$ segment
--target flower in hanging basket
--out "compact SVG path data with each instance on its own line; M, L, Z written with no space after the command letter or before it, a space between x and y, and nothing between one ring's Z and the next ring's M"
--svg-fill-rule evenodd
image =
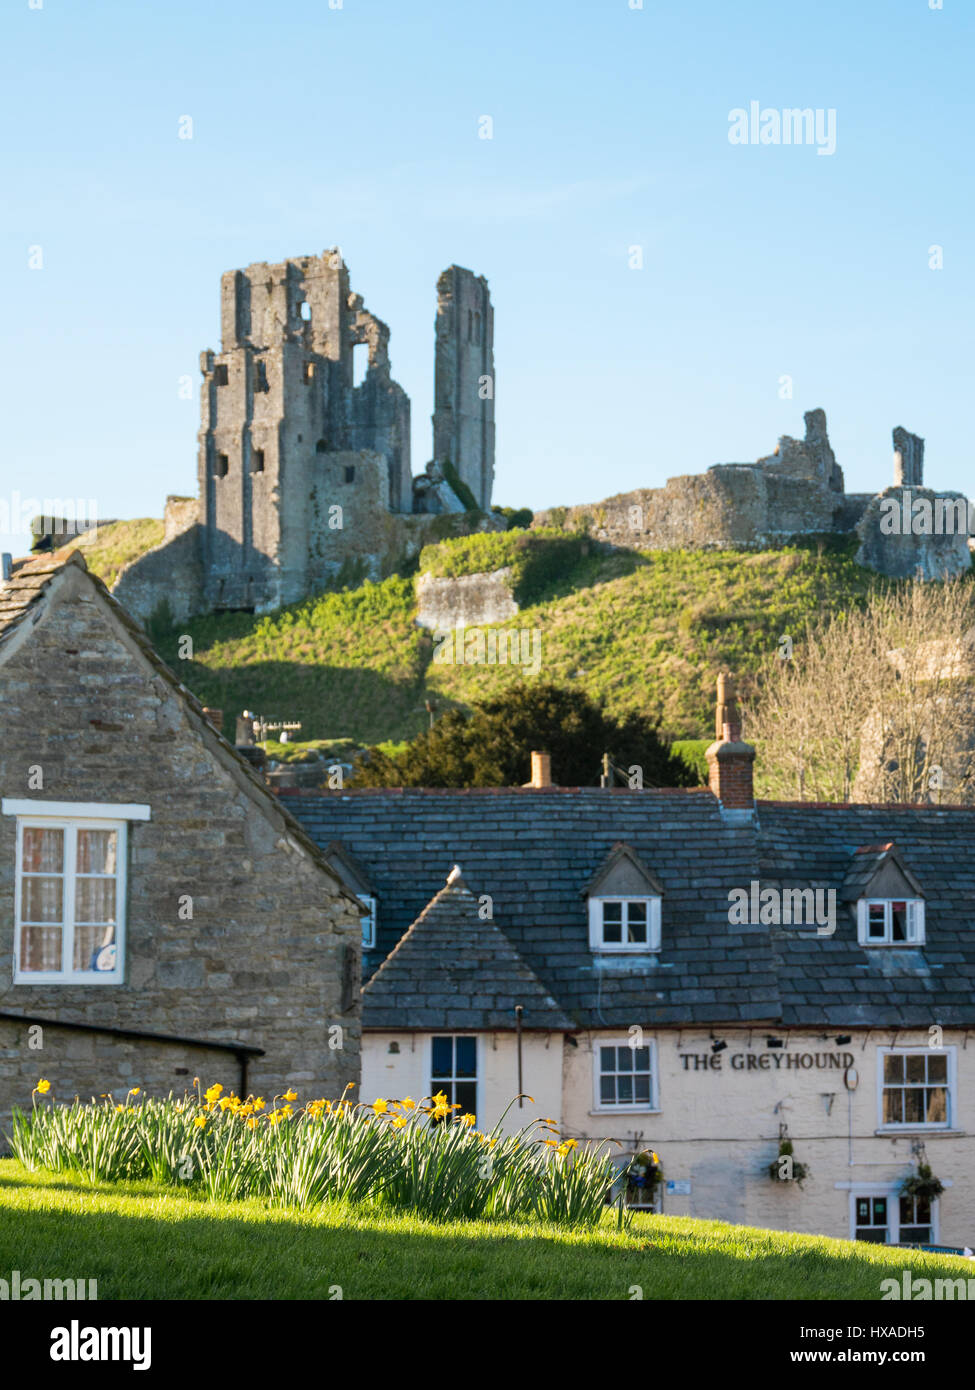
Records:
M933 1173L929 1164L920 1161L917 1171L904 1180L900 1190L902 1195L920 1200L933 1201L943 1193L945 1187Z
M794 1182L801 1188L804 1181L809 1174L809 1167L793 1157L793 1146L790 1140L782 1138L779 1144L779 1155L768 1167L769 1176L774 1180L782 1182Z

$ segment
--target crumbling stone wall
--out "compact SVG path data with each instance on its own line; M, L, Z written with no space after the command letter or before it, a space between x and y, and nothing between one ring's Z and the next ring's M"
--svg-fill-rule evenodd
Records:
M593 504L536 513L532 526L537 527L561 523L570 529L586 525L597 539L638 549L759 547L782 541L794 535L853 530L868 498L844 493L843 476L829 441L825 413L819 409L805 413L805 438L781 437L773 454L751 463L714 464L705 474L674 476L660 489L639 489Z
M297 829L188 698L145 657L136 637L84 569L71 564L53 581L37 625L25 621L0 649L0 687L5 727L0 754L0 784L6 797L85 803L147 803L152 818L129 825L126 978L123 985L15 985L12 980L16 820L0 815L0 1010L258 1046L267 1054L251 1063L251 1087L269 1098L294 1084L304 1094L335 1095L359 1075L358 959L361 927L356 910ZM26 1026L0 1020L0 1117L5 1121L12 1104L26 1105L39 1076L51 1079L60 1100L138 1085L162 1094L189 1086L194 1075L238 1087L235 1059L215 1052L44 1029L42 1051L29 1049ZM29 790L28 771L40 767L44 788ZM341 1047L330 1047L329 1027L341 1026ZM189 921L179 909L182 894L193 904Z

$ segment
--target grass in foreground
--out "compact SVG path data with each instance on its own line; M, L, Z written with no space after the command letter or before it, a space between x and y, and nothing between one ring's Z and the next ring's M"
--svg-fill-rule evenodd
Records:
M97 1279L99 1299L329 1299L338 1285L344 1299L540 1299L629 1300L638 1285L645 1299L880 1299L880 1282L909 1267L915 1277L967 1277L974 1272L969 1260L682 1218L637 1215L629 1233L620 1233L608 1222L592 1232L568 1232L536 1222L431 1222L330 1206L299 1214L270 1209L257 1200L215 1204L150 1183L93 1184L66 1175L30 1174L15 1160L0 1160L0 1276Z

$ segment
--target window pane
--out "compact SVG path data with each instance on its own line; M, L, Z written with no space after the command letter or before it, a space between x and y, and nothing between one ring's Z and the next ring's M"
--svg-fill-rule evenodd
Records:
M906 1244L914 1243L921 1244L931 1244L931 1229L929 1225L908 1226L900 1225L900 1242Z
M617 1070L620 1072L631 1072L633 1069L633 1050L628 1046L622 1046L617 1049Z
M647 904L644 902L630 902L627 906L627 914L630 925L639 924L645 924L647 919Z
M617 1079L617 1089L618 1099L620 1103L625 1104L632 1103L633 1099L633 1080L631 1076L620 1075Z
M635 1048L632 1053L633 1063L633 1068L635 1071L648 1072L650 1068L650 1051L648 1047Z
M476 1114L476 1082L458 1082L454 1088L454 1102L459 1103L461 1109L452 1113L456 1115L467 1113Z
M61 923L63 919L63 878L32 876L23 878L21 897L21 921L32 923Z
M453 1040L449 1037L433 1037L432 1042L432 1077L445 1077L452 1075Z
M82 874L98 874L115 875L117 871L117 831L111 830L79 829L77 835L77 873Z
M904 1057L900 1054L886 1054L884 1058L884 1083L891 1083L902 1082L904 1078Z
M906 1071L906 1080L910 1083L923 1083L925 1079L925 1054L913 1054L905 1057Z
M603 910L603 920L604 924L622 924L622 903L618 902L604 902L602 906Z
M75 930L73 967L74 971L110 971L116 968L115 933L115 926L91 925L78 925Z
M899 942L907 941L907 907L906 902L896 901L891 904L892 932L892 940Z
M904 1091L904 1118L906 1123L922 1123L924 1119L924 1091L920 1089L909 1089Z
M620 923L611 923L604 921L603 932L603 937L604 943L609 943L614 944L622 942L622 927Z
M600 1103L609 1104L615 1103L616 1098L615 1085L615 1078L611 1075L603 1075L600 1079Z
M472 1037L458 1037L455 1041L456 1070L455 1074L459 1077L476 1077L476 1039Z
M64 842L63 829L49 828L25 827L23 831L22 867L23 873L59 873L63 871Z
M872 1202L872 1208L873 1224L886 1226L887 1220L887 1197L875 1197Z
M928 1123L947 1123L947 1091L943 1088L934 1088L927 1091L926 1119Z
M60 971L62 967L62 935L60 927L23 927L21 933L21 947L20 970L25 971Z
M870 903L868 907L868 938L873 939L883 939L885 935L885 907L883 903Z
M611 1046L602 1046L600 1049L600 1068L602 1072L615 1072L616 1048Z
M870 1206L869 1199L865 1198L856 1198L856 1221L857 1225L867 1225L869 1222Z
M927 1079L931 1082L947 1083L947 1055L928 1054L928 1064Z
M903 1092L899 1090L887 1089L883 1091L883 1124L894 1124L903 1122Z
M75 923L86 923L99 924L115 922L116 881L112 878L81 878L76 881L75 914Z
M650 1097L650 1079L648 1074L638 1075L634 1078L634 1094L636 1102L649 1103Z

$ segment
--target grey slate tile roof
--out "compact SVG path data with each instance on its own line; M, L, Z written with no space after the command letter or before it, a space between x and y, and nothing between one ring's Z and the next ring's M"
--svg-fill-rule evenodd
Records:
M378 897L378 949L364 961L364 976L374 971L440 888L453 861L459 861L474 892L493 895L495 922L552 997L581 1027L770 1023L831 1028L975 1025L975 808L758 803L758 824L731 827L723 823L710 792L551 788L461 791L399 789L351 791L288 798L290 807L319 845L339 839L365 867ZM599 956L590 952L584 889L619 841L629 845L660 881L663 890L662 949L657 955ZM861 873L866 887L890 842L926 899L926 944L922 947L862 947L857 940L855 909L842 894ZM834 889L839 904L833 937L785 927L731 928L728 921L728 893L755 880L765 886ZM404 1003L400 1026L418 1026Z
M515 1029L515 1005L523 1006L523 1028L574 1031L576 1025L558 1006L493 920L480 917L478 902L461 877L452 876L429 903L363 989L363 1022L374 1028L398 1028L408 1016L415 1027L426 1021L436 1027Z
M452 863L459 862L473 894L491 894L495 923L549 992L578 1025L609 1026L778 1019L781 1011L768 929L731 928L728 921L728 891L754 877L754 833L747 827L725 827L711 793L682 791L637 792L626 789L524 789L458 791L399 789L350 791L287 798L292 810L319 845L340 840L367 871L377 898L377 951L365 956L363 974L373 972L442 886ZM589 948L587 907L581 893L619 841L628 844L660 881L665 895L663 943L659 954L594 956ZM372 1005L367 995L364 1025L373 1026ZM412 1026L405 1009L400 1026Z

